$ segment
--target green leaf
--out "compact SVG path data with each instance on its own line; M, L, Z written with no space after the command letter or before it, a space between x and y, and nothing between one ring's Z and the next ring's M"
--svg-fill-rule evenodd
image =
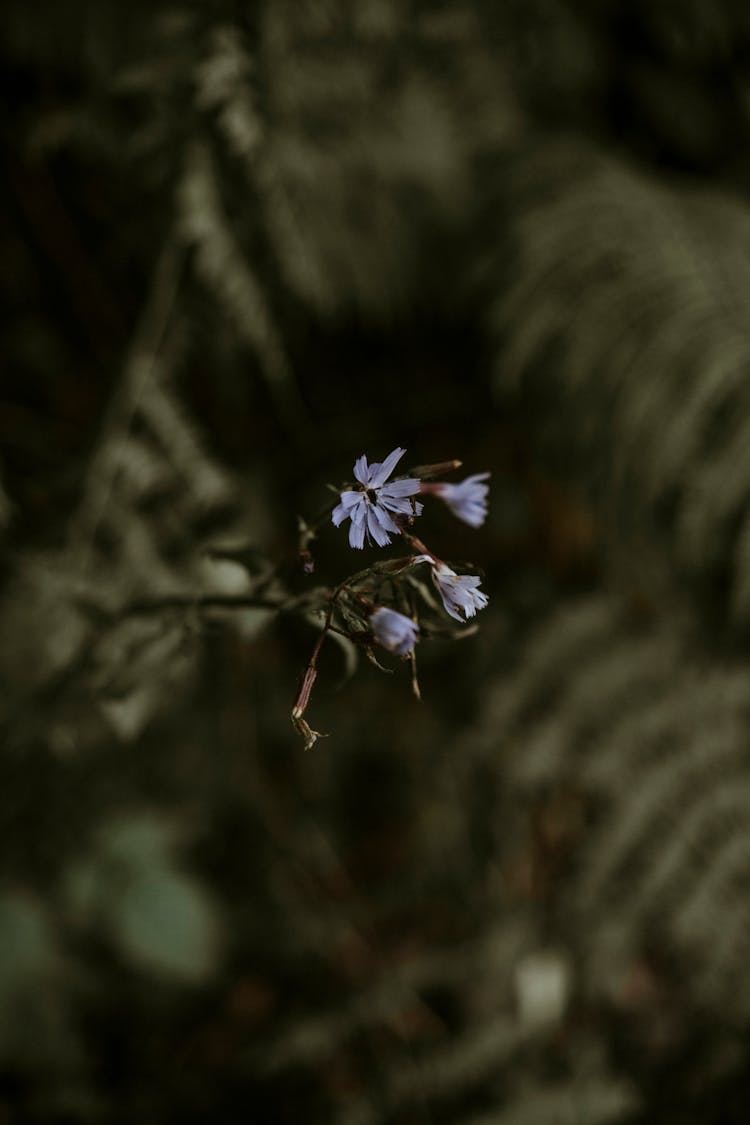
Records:
M130 960L158 973L188 981L198 981L210 974L217 963L219 948L218 926L213 908L199 886L187 877L163 866L137 875L111 905L110 919L115 939Z
M11 994L17 992L52 969L54 958L53 942L47 919L42 907L32 900L19 895L8 894L0 897L0 1000L5 1000Z
M99 834L101 849L107 860L114 859L134 868L138 868L165 863L173 849L178 832L178 827L173 820L146 812L119 819L105 827Z

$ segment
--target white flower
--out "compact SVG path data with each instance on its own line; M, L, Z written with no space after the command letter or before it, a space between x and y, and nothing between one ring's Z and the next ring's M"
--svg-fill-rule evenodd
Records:
M441 596L445 610L450 616L459 621L465 621L474 616L477 610L485 607L488 603L488 596L479 589L480 577L473 575L458 575L443 562L433 560L432 573L433 581Z
M487 500L489 485L483 483L490 475L489 471L473 475L458 483L437 482L428 486L424 491L428 491L442 499L455 516L476 529L484 523L487 513Z
M353 473L360 485L360 489L343 491L340 495L340 502L332 512L332 521L337 528L346 518L350 518L349 541L352 548L362 549L366 538L368 543L374 541L379 546L387 546L391 541L389 533L400 534L400 528L393 518L393 514L407 516L420 515L423 506L418 502L408 499L420 491L420 481L415 478L405 478L385 483L406 450L397 446L382 463L373 463L370 467L364 454L355 462Z
M412 620L399 612L386 607L379 607L371 615L370 622L375 639L382 647L401 656L409 655L413 649L418 638L419 626Z

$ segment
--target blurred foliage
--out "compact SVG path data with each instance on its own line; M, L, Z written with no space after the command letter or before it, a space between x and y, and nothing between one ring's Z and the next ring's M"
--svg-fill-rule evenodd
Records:
M748 1116L750 999L745 981L750 838L747 810L749 547L748 354L750 11L742 0L453 0L405 5L385 0L33 5L11 0L4 8L1 184L0 579L0 1120L30 1122L508 1123L739 1125ZM456 645L419 646L424 703L367 664L351 679L350 652L323 652L315 724L336 734L305 755L288 721L297 681L316 638L315 623L252 604L258 586L302 596L319 575L350 571L342 536L320 532L313 578L290 566L270 587L268 558L294 558L298 515L313 517L359 453L380 456L399 443L420 463L452 457L493 474L490 518L482 532L458 532L440 512L428 516L435 548L483 566L492 600L477 635Z

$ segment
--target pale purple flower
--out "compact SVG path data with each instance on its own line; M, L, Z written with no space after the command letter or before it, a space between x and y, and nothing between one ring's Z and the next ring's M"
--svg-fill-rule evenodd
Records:
M444 563L433 560L432 578L442 598L445 610L450 616L459 621L464 621L474 616L477 610L485 607L488 603L488 596L479 589L480 577L473 575L458 575Z
M353 473L360 486L357 490L348 490L340 493L340 502L332 512L332 521L337 528L346 518L350 518L349 541L352 548L362 549L366 538L368 543L374 542L381 547L391 543L390 534L400 534L400 529L392 515L412 516L421 514L423 506L410 498L420 491L420 481L415 478L405 478L386 483L401 458L407 450L396 447L383 462L369 465L364 454L355 462Z
M419 626L412 620L399 612L386 607L379 607L371 614L370 623L375 639L382 647L401 656L406 656L411 653L418 638Z
M478 528L484 523L487 513L487 500L489 485L483 483L490 475L489 471L473 475L458 483L435 482L422 489L428 491L442 499L456 517L474 528Z

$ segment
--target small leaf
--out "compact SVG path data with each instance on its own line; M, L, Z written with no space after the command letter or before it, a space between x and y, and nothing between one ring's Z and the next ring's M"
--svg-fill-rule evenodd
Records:
M164 866L174 847L179 830L175 822L167 818L156 816L146 812L119 819L105 827L99 834L100 847L107 860L113 859L126 863L129 867L142 869L149 868L155 865Z
M0 999L5 1000L11 994L27 986L31 982L39 978L52 967L54 959L53 943L47 918L41 906L20 895L7 894L0 898Z
M218 926L214 910L199 886L187 877L166 867L158 867L135 877L112 905L110 919L115 939L129 959L154 972L188 981L198 981L209 975L216 966L219 950Z

